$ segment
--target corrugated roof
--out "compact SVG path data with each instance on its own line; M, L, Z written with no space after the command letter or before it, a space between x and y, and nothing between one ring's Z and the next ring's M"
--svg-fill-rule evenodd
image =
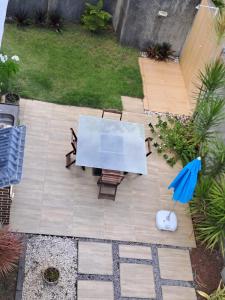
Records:
M26 127L24 126L18 126L16 127L12 127L0 129L0 188L8 186L19 183L21 179L22 175L22 171L24 152L25 143Z

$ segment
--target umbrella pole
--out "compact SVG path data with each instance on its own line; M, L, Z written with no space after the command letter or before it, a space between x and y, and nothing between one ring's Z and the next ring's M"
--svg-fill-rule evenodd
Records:
M167 219L169 222L171 214L175 209L177 202L178 201L174 201L173 208L174 209L170 210L169 215L168 213Z

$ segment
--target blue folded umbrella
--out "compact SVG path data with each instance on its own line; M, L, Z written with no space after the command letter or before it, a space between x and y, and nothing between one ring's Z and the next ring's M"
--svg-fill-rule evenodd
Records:
M180 172L169 186L168 189L173 188L174 188L173 199L173 200L178 201L182 203L186 203L190 201L193 197L194 192L197 182L198 178L198 174L201 169L201 159L200 157L196 159L195 159L187 164Z

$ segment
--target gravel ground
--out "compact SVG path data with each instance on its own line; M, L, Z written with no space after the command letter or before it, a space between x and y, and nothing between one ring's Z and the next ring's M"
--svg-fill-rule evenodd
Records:
M23 300L34 300L38 299L47 300L57 300L61 299L66 300L77 300L76 293L77 265L77 250L76 241L66 238L46 236L35 236L28 240L26 256L25 271L25 275L23 289ZM49 286L43 282L41 274L42 270L49 266L59 268L60 276L58 284L54 286Z

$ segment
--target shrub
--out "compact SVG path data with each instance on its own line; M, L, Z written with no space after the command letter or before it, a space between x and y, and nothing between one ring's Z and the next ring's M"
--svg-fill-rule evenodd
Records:
M15 74L16 75L17 74L19 70L19 66L18 61L19 63L19 57L15 55L11 57L9 57L6 55L0 54L0 94L4 94L11 91L10 90L12 85L12 80Z
M0 276L3 277L7 276L11 271L13 271L19 258L22 251L22 240L16 235L8 231L7 228L2 228L4 229L0 229Z
M107 26L112 16L107 12L103 10L103 0L99 0L97 4L95 5L89 4L91 3L86 3L86 8L81 20L85 27L86 28L92 32L96 33L107 28Z
M148 57L154 59L161 61L166 61L174 55L174 50L173 52L171 44L164 42L162 44L158 43L151 43L151 44L146 50Z
M49 26L53 28L57 31L60 32L63 27L63 20L59 11L57 10L53 10L48 13L48 22Z
M21 27L29 25L29 17L28 12L27 10L23 8L19 8L16 12L14 17L18 27Z
M46 23L47 15L45 10L39 9L35 11L34 16L35 24L41 26L45 24Z

